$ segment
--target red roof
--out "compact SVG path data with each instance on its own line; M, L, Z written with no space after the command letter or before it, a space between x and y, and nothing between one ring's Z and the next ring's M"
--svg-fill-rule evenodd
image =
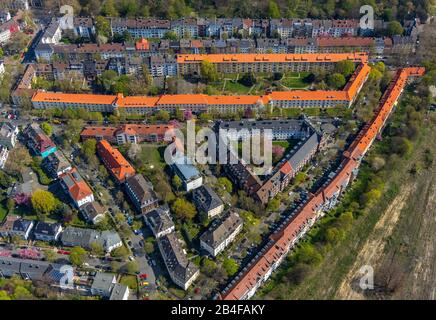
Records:
M344 158L340 166L338 171L330 182L326 185L318 190L316 194L311 196L304 206L300 209L286 225L270 236L271 241L262 249L263 253L256 258L252 262L238 277L236 281L231 283L230 287L223 292L220 298L227 300L243 299L249 291L253 289L259 281L265 279L273 264L282 258L290 244L298 235L301 230L317 217L317 212L321 209L325 202L337 192L342 190L348 183L354 170L358 168L359 162L352 155L357 151L359 155L364 154L376 135L381 129L386 119L392 110L409 76L420 75L424 73L424 68L406 68L399 71L381 99L379 107L376 112L373 119L362 129L358 136L350 147L344 154Z
M73 169L66 173L65 173L59 177L64 183L68 190L71 197L77 202L93 194L91 189L79 174L76 168Z
M97 143L97 151L104 164L109 171L117 178L118 182L124 182L126 178L135 175L135 170L119 151L111 146L108 141L102 140Z

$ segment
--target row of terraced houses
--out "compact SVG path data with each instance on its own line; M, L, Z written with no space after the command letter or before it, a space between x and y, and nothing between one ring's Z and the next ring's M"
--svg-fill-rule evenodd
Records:
M115 95L71 94L37 91L32 98L33 107L37 109L57 108L61 109L74 108L83 108L90 111L109 112L116 110L123 110L128 114L146 114L161 110L173 112L177 109L198 112L234 112L247 109L260 109L268 105L281 108L330 107L348 107L353 103L369 74L370 68L367 63L369 57L364 53L352 53L348 54L300 54L296 55L280 54L265 54L261 55L251 54L225 55L184 55L178 57L180 73L185 74L198 72L202 61L206 60L215 64L219 73L252 72L313 71L318 69L331 70L336 62L349 59L359 65L343 90L328 90L308 91L304 90L282 91L274 91L261 96L251 95L227 96L221 95L187 94L152 96L131 96L125 97L121 94Z
M335 206L347 187L357 175L361 161L377 136L382 130L386 121L396 104L410 76L419 76L424 74L424 68L405 68L397 71L396 75L383 95L373 118L363 127L349 147L344 151L340 165L332 175L315 193L310 195L306 201L298 206L293 213L288 216L270 236L268 240L252 259L228 284L215 298L229 300L250 299L259 287L268 280L271 275L279 266L293 246L304 236L313 224L329 210Z

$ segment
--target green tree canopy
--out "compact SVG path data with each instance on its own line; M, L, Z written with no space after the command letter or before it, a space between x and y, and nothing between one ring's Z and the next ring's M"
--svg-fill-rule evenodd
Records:
M338 73L334 73L334 74L328 76L327 81L328 85L333 88L338 89L342 88L345 84L346 82L345 78L342 74Z
M280 10L276 2L272 0L270 0L268 4L268 17L273 19L277 19L282 17Z
M239 267L237 263L234 259L230 258L226 258L223 262L223 267L229 277L230 277L236 274L238 270Z
M355 66L353 61L349 60L342 60L335 64L335 72L338 73L342 74L345 78L346 77L353 73L355 69Z
M400 22L396 21L392 21L388 23L387 29L387 33L389 36L398 35L402 35L404 31L403 27L401 26Z
M79 246L75 246L77 247L73 247L70 252L69 259L72 264L76 266L80 266L84 263L87 256L87 254L86 250Z
M178 217L184 220L189 220L193 219L196 215L197 213L196 209L194 205L183 198L177 198L172 205L171 209Z
M218 73L215 65L207 60L203 60L201 63L200 68L200 74L202 79L207 83L215 81L218 79Z
M47 215L51 213L56 210L58 203L56 199L52 193L51 192L39 189L34 192L32 196L31 201L33 207L36 212L40 214Z

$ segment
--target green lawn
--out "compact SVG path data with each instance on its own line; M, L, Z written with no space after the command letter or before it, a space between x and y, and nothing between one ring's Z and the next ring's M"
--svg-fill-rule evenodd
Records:
M120 280L120 283L125 285L129 287L130 290L136 291L138 288L138 284L136 276L130 275L123 275Z
M299 73L293 72L292 73L288 73L284 75L284 76L280 82L285 86L291 89L303 89L308 87L308 83L304 83L303 79L311 73L307 72L303 72Z

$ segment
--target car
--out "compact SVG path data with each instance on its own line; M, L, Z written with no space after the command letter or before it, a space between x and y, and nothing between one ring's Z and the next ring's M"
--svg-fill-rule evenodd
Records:
M147 274L140 274L139 277L141 279L147 279Z
M144 286L148 286L149 284L149 282L145 281L141 282L141 285Z
M128 256L130 257L128 258L130 261L134 261L136 259L132 256Z

